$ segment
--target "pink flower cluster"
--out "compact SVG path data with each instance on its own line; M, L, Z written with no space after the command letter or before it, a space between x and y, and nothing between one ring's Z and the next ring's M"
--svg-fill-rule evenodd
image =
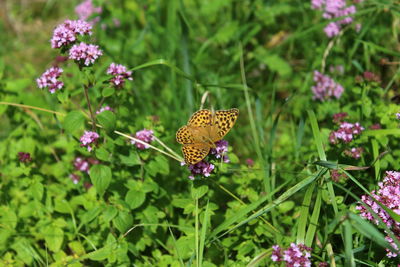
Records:
M50 93L55 93L56 90L60 90L64 85L64 83L58 79L61 75L63 71L63 69L56 67L51 67L51 68L45 71L36 81L39 88L42 89L47 87L49 89Z
M310 252L313 250L303 244L299 244L291 243L290 247L286 249L286 250L282 252L282 250L279 245L275 245L272 247L273 249L271 257L272 261L277 262L285 262L287 267L311 267L311 263L310 259L311 255Z
M31 161L32 161L32 159L30 153L20 152L18 152L18 160L23 163L27 163Z
M76 157L73 163L75 170L80 172L87 173L89 174L89 170L91 166L92 165L99 164L99 161L93 158L88 158ZM74 173L73 173L69 175L71 179L74 184L78 184L81 178L78 174ZM88 189L91 185L90 183L86 182L85 181L84 187Z
M113 109L112 108L108 106L103 106L105 107L101 107L97 112L96 110L96 114L98 114L102 113L102 112L107 110L113 112Z
M329 139L330 143L335 144L337 144L340 140L344 142L344 143L348 143L352 141L354 137L361 134L361 132L365 129L358 122L353 124L354 123L345 122L345 121L340 124L338 131L332 131L330 134Z
M195 176L200 175L205 177L209 177L212 171L214 170L215 166L211 163L207 162L203 160L204 161L197 162L199 163L189 165L188 167L191 172L191 174L189 177L189 179L194 180L195 178Z
M229 145L228 141L224 140L220 140L220 141L215 142L215 148L212 148L210 152L212 154L218 159L222 158L225 163L229 163L230 162L229 158L226 154L228 151L228 145Z
M72 46L69 52L69 59L70 59L74 60L83 65L88 66L94 63L97 58L102 55L102 51L99 48L99 46L91 44L87 44L82 42L80 44L76 44Z
M81 145L81 146L86 146L89 152L94 148L90 145L97 143L96 142L99 137L99 135L95 132L89 131L85 131L83 135L82 135L80 139Z
M392 171L387 171L386 176L383 180L383 182L378 183L379 189L376 191L372 191L371 194L375 199L385 206L390 209L397 214L400 214L400 172ZM372 210L392 231L398 235L397 237L400 242L400 223L391 218L389 214L378 204L368 195L364 195L361 197L361 201L372 209ZM360 211L360 215L364 218L378 225L380 220L374 218L374 217L363 205L359 205L355 208ZM386 238L392 245L395 250L399 252L399 253L395 253L388 250L387 257L397 257L400 253L398 249L393 240L388 236Z
M144 142L150 144L153 140L154 142L154 132L151 130L143 129L143 130L136 132L135 137L140 140ZM134 141L135 140L131 140L130 143L136 145L137 148L142 150L150 148L148 147L150 146Z
M314 71L314 82L316 83L313 87L312 85L312 89L313 95L314 93L313 99L317 99L323 101L324 101L333 96L337 99L339 99L343 93L344 89L341 85L337 83L332 79L328 76L321 73L317 71Z
M127 70L127 68L121 64L111 63L108 69L107 70L107 74L113 75L114 76L110 81L115 87L119 88L123 86L125 81L125 79L130 80L132 80L131 73L132 75L132 72Z
M88 23L82 20L67 20L62 24L58 25L53 32L53 36L51 40L51 44L52 48L61 48L73 43L77 40L77 35L92 35L92 26Z
M332 19L341 17L345 17L334 22L330 22L324 29L325 34L330 38L338 35L341 29L342 25L346 25L352 23L354 19L350 16L356 13L356 7L353 5L348 6L345 0L311 0L311 5L312 9L324 11L322 17L326 19Z
M333 115L333 122L337 124L340 124L347 116L348 118L348 114L345 112L340 112L342 113L337 113Z
M84 1L75 7L75 12L78 16L80 20L82 20L86 21L93 15L102 13L102 8L100 7L95 7L93 4L92 0L86 0ZM98 17L89 22L92 24L94 24L98 22L100 18Z
M344 153L346 155L353 158L358 159L362 156L361 155L364 151L364 149L362 147L358 147L358 148L353 147L353 148L345 150Z

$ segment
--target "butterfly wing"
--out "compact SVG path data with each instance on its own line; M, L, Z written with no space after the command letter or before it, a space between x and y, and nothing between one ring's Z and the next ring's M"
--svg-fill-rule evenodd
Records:
M193 133L188 126L183 126L177 131L176 135L176 139L178 143L183 144L191 144L195 142L195 137L194 139Z
M219 137L219 139L222 139L229 131L232 128L236 121L239 114L239 110L235 108L232 108L234 109L216 111L213 120L213 124L216 128L217 134Z
M198 143L194 144L187 144L182 146L182 150L186 164L195 164L199 162L207 156L210 150L210 147L206 144L201 143Z
M195 112L189 120L188 123L188 125L196 127L201 127L210 126L212 122L212 113L210 110L204 109L196 112Z

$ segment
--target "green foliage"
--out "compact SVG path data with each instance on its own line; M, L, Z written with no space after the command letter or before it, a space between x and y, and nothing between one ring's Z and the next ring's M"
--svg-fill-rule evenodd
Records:
M312 264L326 261L337 266L392 266L398 262L385 256L385 249L392 249L385 236L395 238L398 234L381 222L373 224L360 217L355 208L361 197L374 190L386 170L400 170L399 129L398 63L399 7L390 1L365 1L357 6L355 21L334 38L327 38L323 31L327 23L320 11L311 9L310 1L239 1L217 0L198 1L182 0L160 1L96 0L93 5L102 7L102 11L93 27L93 35L83 40L99 45L104 53L93 66L83 67L60 58L61 51L50 48L49 42L53 29L66 18L77 19L74 10L79 1L29 1L10 4L0 27L0 92L0 266L273 266L271 246L278 244L284 249L294 242L312 247ZM236 107L240 109L239 120L225 138L230 142L228 164L219 159L211 161L216 166L209 176L190 180L187 166L181 166L180 146L175 140L175 133L199 107L217 110ZM312 99L313 74L315 70L325 73L346 89L341 97L322 101ZM348 123L358 122L366 129L351 142L329 143L330 133L338 128L331 116L346 111ZM53 94L37 88L35 80L52 64L62 67L64 88ZM122 64L132 71L133 81L126 80L122 87L112 86L106 71L111 62ZM143 129L152 129L156 138L148 149L140 149L135 133ZM100 136L90 151L79 143L82 133L95 129ZM361 158L350 158L348 149L362 147ZM400 221L398 213L378 203L396 221ZM97 110L107 105L113 109L96 114ZM30 153L30 159L22 160L19 152ZM355 23L362 23L360 33L353 30ZM344 72L329 70L342 65ZM365 71L375 73L373 79Z

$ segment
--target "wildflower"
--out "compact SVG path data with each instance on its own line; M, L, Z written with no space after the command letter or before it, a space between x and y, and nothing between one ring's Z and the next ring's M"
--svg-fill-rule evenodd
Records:
M76 170L84 172L88 172L90 167L89 162L81 157L76 157L73 164Z
M91 44L87 44L82 42L80 44L76 44L72 46L69 52L69 59L72 59L83 65L88 66L94 63L97 58L102 55L102 51L99 48L99 46Z
M92 184L88 182L84 182L84 188L88 190L93 186Z
M30 153L20 152L18 152L18 157L19 161L23 163L27 163L31 161L32 159L30 155Z
M229 163L230 161L227 155L226 154L228 151L228 141L224 140L220 140L216 142L215 143L215 148L212 148L210 152L218 159L222 158L225 163Z
M341 139L344 143L348 143L352 141L354 137L360 134L365 129L358 122L353 124L345 121L340 124L338 131L332 131L330 134L329 139L330 143L335 144Z
M282 253L282 249L277 245L273 246L273 251L271 257L272 261L273 261L277 262L282 261L286 262L286 266L294 266L299 267L303 266L307 267L311 267L311 263L310 259L311 255L310 253L312 249L308 247L303 244L298 244L291 243L290 247L288 248Z
M339 170L334 169L330 171L331 177L334 182L339 182L347 177L344 173L340 172L339 171Z
M254 160L250 158L248 158L247 160L246 158L246 163L248 166L249 167L253 167L254 165Z
M344 112L340 112L342 113L337 113L333 115L333 122L337 124L341 123L342 122L344 118L348 117L348 113Z
M378 75L374 73L369 71L366 71L363 73L363 77L366 81L371 82L380 82L380 77Z
M86 146L89 152L94 148L90 145L95 143L99 137L99 135L95 132L89 131L85 131L83 135L82 135L80 139L81 145L82 146Z
M362 147L356 148L352 147L354 148L349 149L344 151L344 154L350 157L357 159L359 159L364 150Z
M201 175L205 177L209 177L212 171L214 170L215 166L212 164L203 160L204 161L197 162L199 163L189 165L188 167L191 172L191 174L189 177L189 179L194 180L195 176L197 175Z
M58 25L53 32L53 36L51 40L51 44L52 48L59 48L64 47L73 43L77 40L77 35L92 35L92 26L88 23L82 20L67 20L62 24Z
M318 265L318 267L329 267L329 266L328 262L319 262Z
M121 64L111 63L108 69L107 70L107 74L113 75L114 77L110 79L110 81L114 86L118 88L123 87L125 80L125 79L130 80L132 80L131 73L132 75L132 72L127 70L127 68Z
M385 238L397 253L394 252L386 248L387 254L386 254L388 258L398 257L396 256L398 256L400 251L399 251L398 247L394 241L390 236L386 236ZM400 241L400 237L396 236L397 240Z
M143 129L143 130L136 132L135 137L140 140L146 143L151 143L154 139L154 132L151 130ZM135 144L137 148L142 150L150 148L148 147L150 146L134 141L135 140L130 140L131 144Z
M380 202L380 203L393 211L398 214L400 213L400 172L392 171L387 171L385 177L382 182L378 183L379 187L377 191L372 191L371 194L373 198ZM393 230L393 232L398 233L400 228L400 223L395 220L378 204L368 195L364 195L361 197L361 201L372 209L373 213L375 213L389 229ZM374 217L364 206L360 205L355 208L360 211L360 215L364 218L378 225L380 221ZM388 235L386 238L395 250L400 252L392 239ZM387 250L387 257L396 257L398 253ZM398 239L400 242L400 236L396 236Z
M338 99L340 98L344 90L344 89L341 85L337 83L332 79L328 76L321 73L317 71L314 71L314 81L317 83L312 87L312 91L314 94L313 99L317 99L323 101L331 97L334 97Z
M336 73L340 75L343 75L344 73L344 66L342 65L332 66L332 65L329 67L329 71L332 73Z
M330 22L325 28L324 30L327 36L331 38L339 34L341 29L342 25L346 25L353 22L352 14L353 16L356 12L356 7L353 5L347 6L345 0L311 0L311 5L312 9L320 10L323 11L322 17L326 19L332 19L341 17L345 17L342 19L334 22Z
M70 177L72 181L74 184L78 184L80 180L80 177L76 174L70 174Z
M78 16L80 20L84 20L87 21L89 17L90 17L95 14L99 14L102 13L102 8L100 7L95 7L92 2L92 0L86 0L84 1L75 7L75 12ZM99 17L97 17L90 22L92 25L99 21Z
M102 112L107 110L113 112L113 109L108 106L103 106L105 107L100 108L100 110L96 111L96 114L100 114Z
M36 81L39 88L42 89L47 87L48 88L50 93L55 93L56 90L61 90L64 85L64 83L58 79L61 75L63 71L63 69L56 67L51 67L51 68L45 71Z
M368 128L372 130L377 130L382 128L380 124L378 123L372 125Z

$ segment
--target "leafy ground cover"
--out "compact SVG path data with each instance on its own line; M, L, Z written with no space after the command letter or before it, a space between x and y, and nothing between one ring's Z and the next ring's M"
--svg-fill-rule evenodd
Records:
M400 225L399 118L399 54L400 7L396 1L355 0L269 1L190 0L152 1L52 1L37 0L33 1L4 1L0 27L0 165L0 266L395 266L399 263ZM207 108L213 120L195 118L188 122L194 112ZM180 152L185 145L199 153L190 157L203 160L192 162ZM176 140L176 131L186 124L192 127L183 139ZM230 110L226 116L218 110Z

